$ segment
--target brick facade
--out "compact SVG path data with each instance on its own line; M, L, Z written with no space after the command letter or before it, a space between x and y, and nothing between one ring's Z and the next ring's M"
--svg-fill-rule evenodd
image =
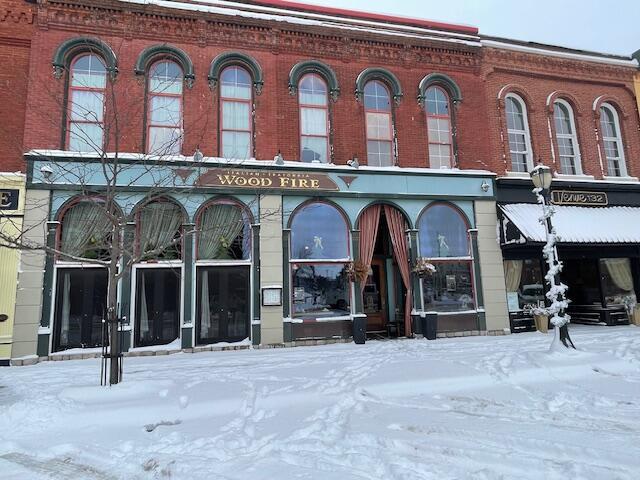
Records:
M145 47L165 42L183 50L193 61L196 77L193 88L184 90L184 155L191 155L198 145L206 156L220 156L218 136L218 91L208 86L207 75L212 60L221 52L238 51L252 56L260 65L265 76L262 94L255 97L255 157L269 160L279 149L287 160L299 158L299 118L297 97L288 92L288 78L291 67L301 60L320 60L335 70L341 90L338 100L330 104L333 162L341 165L354 156L367 163L363 105L354 97L355 79L367 67L385 67L399 78L404 96L394 110L399 165L405 167L429 167L425 111L417 104L418 84L425 75L436 72L450 76L461 88L463 100L455 106L458 165L464 169L487 169L501 174L510 169L504 117L504 95L509 91L519 92L527 103L534 158L554 164L548 120L553 131L552 110L546 103L553 92L574 106L584 173L602 179L597 139L599 121L592 103L602 95L619 109L629 176L640 176L640 140L637 109L633 85L634 67L481 46L479 37L453 29L430 36L379 35L373 30L343 30L256 18L230 16L108 1L42 1L38 6L19 0L3 0L0 4L0 18L7 27L0 38L0 54L4 64L13 66L0 75L3 83L2 118L19 118L16 122L3 122L9 131L0 141L4 153L2 169L13 170L21 168L17 138L21 138L26 82L20 79L29 78L23 151L38 148L57 149L64 148L62 123L66 84L65 77L53 78L51 60L57 47L66 40L80 35L100 38L112 48L117 56L119 73L113 87L121 133L118 151L143 152L145 79L134 74L134 64ZM29 35L33 49L27 73ZM444 41L464 37L474 41ZM38 24L35 30L29 28L34 20ZM115 109L109 105L108 116Z

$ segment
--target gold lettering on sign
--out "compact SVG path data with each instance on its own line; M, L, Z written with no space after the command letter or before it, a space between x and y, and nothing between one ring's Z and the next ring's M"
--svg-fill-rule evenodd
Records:
M559 205L595 206L604 206L608 205L608 198L606 192L567 191L562 190L552 191L552 203Z
M264 189L299 190L339 190L338 186L326 173L300 172L293 171L289 172L281 171L210 168L195 181L196 186L218 187Z

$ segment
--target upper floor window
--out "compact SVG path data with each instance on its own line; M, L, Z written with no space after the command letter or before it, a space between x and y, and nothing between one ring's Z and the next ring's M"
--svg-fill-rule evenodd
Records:
M78 57L71 63L68 101L67 142L68 150L86 152L101 152L104 147L104 124L105 92L107 77L107 72L104 61L98 56L93 54L86 54Z
M392 166L394 154L393 151L393 126L391 102L390 94L388 89L380 80L372 80L365 85L364 92L364 102L366 122L367 154L368 165L375 166Z
M511 170L515 172L528 172L533 166L533 159L530 134L526 108L524 101L518 96L514 94L508 94L505 99L505 107L509 145L511 160Z
M225 158L249 159L252 155L252 80L250 75L244 68L237 66L229 66L222 71L220 84L221 112L220 120L221 156Z
M618 114L615 108L611 105L607 103L603 103L600 108L600 122L603 146L607 162L607 176L627 176L622 139Z
M152 154L160 155L167 154L180 154L182 149L182 113L183 71L175 61L163 60L152 65L149 72L148 81L148 105L147 128L147 151Z
M579 149L574 116L572 108L566 101L559 99L554 102L554 120L556 135L556 139L560 163L560 173L571 175L578 175L582 174Z
M427 117L428 136L429 148L429 158L431 168L451 168L453 156L452 125L450 107L450 99L446 92L441 87L435 86L431 86L426 91L425 105Z
M299 83L298 94L300 109L300 144L301 150L300 157L302 162L314 162L329 163L329 129L328 106L328 95L326 82L317 74L308 74L303 76Z

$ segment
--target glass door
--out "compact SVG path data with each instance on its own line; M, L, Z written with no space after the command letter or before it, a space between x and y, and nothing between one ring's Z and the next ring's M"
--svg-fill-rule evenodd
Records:
M58 351L73 348L83 348L100 346L102 341L102 320L105 314L108 278L106 269L100 268L66 268L57 270L56 299L54 322L54 335L53 350Z
M170 343L179 336L180 303L180 289L181 283L180 268L138 268L136 275L136 309L135 346L161 345Z
M197 312L196 339L198 344L207 344L219 342L237 342L249 337L250 315L250 265L240 266L197 267Z

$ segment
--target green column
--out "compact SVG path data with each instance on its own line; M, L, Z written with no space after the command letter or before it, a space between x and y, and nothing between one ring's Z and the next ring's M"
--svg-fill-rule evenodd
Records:
M252 227L252 243L253 247L252 251L253 267L253 290L252 294L253 306L253 316L251 324L251 336L253 345L259 345L261 338L261 327L260 322L261 318L260 314L261 310L260 273L260 225L255 223Z
M420 278L411 271L410 276L411 274L412 300L413 309L417 311L421 311L422 307L420 291ZM415 265L416 261L419 256L417 236L418 234L418 229L409 229L407 232L409 236L410 246L410 268L412 271L412 266ZM415 333L420 326L419 315L412 315L412 333Z
M291 297L290 274L290 266L289 262L290 254L290 242L291 230L285 227L282 232L282 243L283 265L283 289L282 293L283 299L283 318L291 318L292 314L291 309ZM293 341L292 322L283 322L283 342L289 342Z
M49 343L51 332L50 318L53 305L53 300L52 293L55 280L54 275L54 265L55 259L53 253L47 253L45 263L45 270L43 288L43 300L40 324L40 328L38 333L37 352L37 356L47 356L49 353ZM57 228L60 222L56 221L47 221L47 247L51 249L55 249Z
M183 312L183 321L181 333L182 341L182 348L190 348L194 346L194 319L192 313L192 307L193 289L196 287L193 281L194 275L194 238L193 231L196 225L192 224L183 224L183 231L186 232L184 236L183 249L184 275L183 283L184 287Z
M472 265L474 276L474 282L476 301L476 309L481 310L478 314L478 320L477 329L481 331L486 330L486 319L484 309L484 304L482 284L482 279L480 266L478 244L478 229L470 229L468 230L470 241L470 249L472 257Z
M363 301L361 293L362 289L361 281L356 279L354 283L355 295L355 299L353 311L356 314L363 314ZM360 230L352 230L352 250L353 254L352 257L354 261L358 260L359 258Z
M134 246L135 222L127 222L124 228L124 249L122 262L123 268L123 274L120 280L121 284L120 315L123 320L121 343L123 352L128 351L131 347L132 343L131 320L130 316L131 306L131 288L132 280L131 275L132 273L131 258Z

